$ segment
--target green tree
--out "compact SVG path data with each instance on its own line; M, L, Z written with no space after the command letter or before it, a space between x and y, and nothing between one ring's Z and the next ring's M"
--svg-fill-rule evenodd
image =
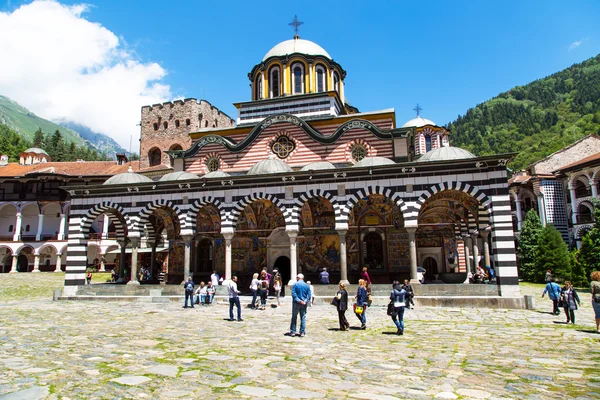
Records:
M24 139L18 134L7 126L0 124L0 154L4 154L9 156L9 162L15 162L19 160L19 154L28 148L31 147L31 143Z
M140 159L140 158L138 154L134 152L135 153L131 153L129 159L131 161L136 161Z
M597 269L600 269L600 202L594 199L593 204L594 204L593 215L595 222L593 227L582 239L582 244L578 254L577 260L581 265L582 272L584 276L586 285L589 281L591 272Z
M44 133L43 133L41 128L37 128L39 129L35 132L33 142L33 147L42 148L43 150L44 146Z
M540 233L538 239L538 244L535 253L535 271L534 278L536 282L544 282L544 275L546 270L551 270L554 276L563 279L571 279L571 257L569 253L567 244L564 241L559 231L551 224L547 224Z
M519 276L526 281L534 281L536 268L535 263L535 257L539 236L543 228L537 213L535 210L531 209L527 213L523 222L517 249L520 262L519 267Z

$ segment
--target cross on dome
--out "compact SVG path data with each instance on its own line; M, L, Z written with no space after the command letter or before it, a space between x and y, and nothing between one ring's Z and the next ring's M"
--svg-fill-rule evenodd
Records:
M416 116L419 117L420 117L420 112L424 109L417 103L415 107L412 109L416 112Z
M297 15L295 15L294 18L291 23L288 24L288 25L293 27L295 32L294 39L299 39L298 30L299 26L305 23L303 22L298 20Z

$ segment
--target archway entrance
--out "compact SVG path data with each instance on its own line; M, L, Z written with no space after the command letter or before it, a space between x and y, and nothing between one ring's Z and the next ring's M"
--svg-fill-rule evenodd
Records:
M286 256L281 256L276 259L272 269L277 269L281 275L282 283L282 287L281 296L284 296L285 292L285 287L291 278L291 264L290 259Z
M438 270L437 261L432 257L426 257L423 261L423 267L426 271L426 276L425 274L426 279L431 281L436 280L437 275L439 274Z
M29 265L28 258L26 255L22 254L18 256L17 271L20 272L29 272Z
M364 265L372 269L380 269L383 267L384 259L383 255L384 255L383 241L381 235L375 232L371 232L366 235L365 236L363 241L365 250L363 259Z
M213 246L211 240L205 239L200 241L198 245L198 252L197 267L196 272L201 273L211 273L213 269Z

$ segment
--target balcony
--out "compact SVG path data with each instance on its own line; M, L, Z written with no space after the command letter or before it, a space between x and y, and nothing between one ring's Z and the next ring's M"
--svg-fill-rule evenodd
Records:
M577 215L576 218L577 224L581 224L592 223L594 222L593 216L590 214L579 214L581 215Z

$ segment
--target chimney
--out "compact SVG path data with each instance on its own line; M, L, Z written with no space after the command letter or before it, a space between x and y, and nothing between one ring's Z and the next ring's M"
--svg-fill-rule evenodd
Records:
M118 153L116 154L117 160L117 165L124 165L128 162L128 158L127 158L126 154L122 153Z

